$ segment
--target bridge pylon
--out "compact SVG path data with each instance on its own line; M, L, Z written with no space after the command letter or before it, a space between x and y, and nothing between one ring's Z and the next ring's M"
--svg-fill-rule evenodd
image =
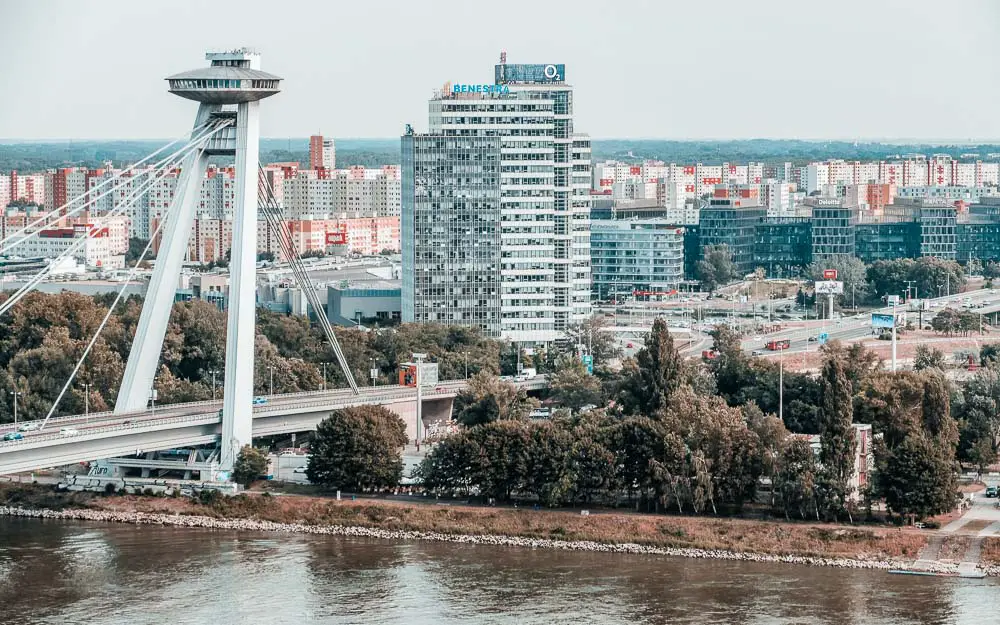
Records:
M194 134L207 125L228 121L231 125L212 137L185 161L164 229L164 233L129 356L123 381L115 407L116 413L144 410L150 398L164 338L191 230L201 182L209 155L235 156L235 205L231 254L220 466L223 470L231 470L241 447L251 442L254 365L259 144L259 101L279 92L281 78L260 70L260 54L244 48L230 51L206 53L209 66L168 77L169 91L178 96L199 102Z

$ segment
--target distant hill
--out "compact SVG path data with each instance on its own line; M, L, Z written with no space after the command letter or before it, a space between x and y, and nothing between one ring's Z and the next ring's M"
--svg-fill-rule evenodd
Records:
M602 139L593 141L594 160L614 159L635 162L649 159L667 162L717 164L724 162L743 163L749 161L806 163L810 161L837 158L848 160L870 160L893 159L909 154L945 154L964 159L1000 160L1000 144L953 144L828 141L809 141L789 139L771 139L700 141ZM118 166L139 160L167 142L163 140L135 141L61 141L0 143L0 173L14 169L25 172L70 166L96 167L109 160ZM399 138L336 138L337 162L339 166L359 165L373 167L401 162ZM261 140L261 162L296 161L308 165L308 138L266 138Z

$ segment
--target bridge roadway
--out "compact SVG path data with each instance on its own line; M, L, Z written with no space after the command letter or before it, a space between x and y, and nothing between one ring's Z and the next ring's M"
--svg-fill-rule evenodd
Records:
M0 475L160 450L218 443L221 430L221 401L206 401L183 404L173 404L133 413L117 414L106 412L51 418L44 430L23 432L23 440L0 441ZM347 389L341 389L270 396L265 404L254 406L252 436L257 437L311 430L334 409L367 404L385 405L406 419L413 420L416 391L411 387L389 385L363 388L358 396ZM441 382L433 388L425 388L422 397L426 416L430 405L451 400L466 384L465 380ZM528 391L547 387L545 376L515 383ZM13 432L13 424L6 424L0 432ZM65 433L63 428L70 428L77 433Z

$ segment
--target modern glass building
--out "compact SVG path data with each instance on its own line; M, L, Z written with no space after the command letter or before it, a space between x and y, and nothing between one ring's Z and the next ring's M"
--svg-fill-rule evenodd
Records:
M402 196L401 243L404 269L401 296L402 321L443 323L482 327L490 336L499 337L500 313L500 137L456 136L408 134L402 137Z
M490 336L504 337L529 348L561 339L568 324L585 319L590 313L591 279L590 254L591 141L573 130L573 88L565 82L564 65L508 65L503 57L495 69L495 84L448 84L429 101L429 134L408 134L403 137L402 243L404 276L402 302L404 321L421 321L481 326Z
M755 255L757 228L764 223L766 216L766 209L758 204L754 198L729 197L726 189L717 189L714 197L709 200L709 204L701 209L699 220L700 249L713 245L727 245L732 253L732 259L740 276L753 272L759 264Z
M812 256L814 260L821 260L839 256L852 256L855 252L855 227L857 220L858 208L854 206L845 206L839 198L814 198L812 206Z
M919 214L918 218L920 227L920 247L919 256L932 256L943 259L950 260L956 260L956 208L952 205L932 203L923 203L918 207Z
M812 261L812 224L808 217L768 217L756 228L756 244L755 255L758 265L764 268L770 277L785 277L798 275L804 267Z
M594 298L604 300L623 294L632 294L638 292L653 294L665 294L678 289L684 277L684 228L678 227L663 219L624 219L620 220L594 220L591 225L591 245Z

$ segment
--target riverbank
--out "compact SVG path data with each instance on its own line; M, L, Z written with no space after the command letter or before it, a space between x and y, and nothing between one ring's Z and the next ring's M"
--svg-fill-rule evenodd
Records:
M62 493L41 487L7 486L0 489L0 515L84 521L160 525L246 531L311 533L396 540L423 540L479 544L786 563L885 570L909 567L927 542L929 533L911 529L828 525L758 520L726 519L604 512L585 515L575 512L408 503L379 500L339 501L330 498L258 495L220 498L205 503L193 499L125 496L102 496L84 493ZM1000 575L1000 563L991 562L985 567L991 575ZM952 570L945 564L942 573Z

